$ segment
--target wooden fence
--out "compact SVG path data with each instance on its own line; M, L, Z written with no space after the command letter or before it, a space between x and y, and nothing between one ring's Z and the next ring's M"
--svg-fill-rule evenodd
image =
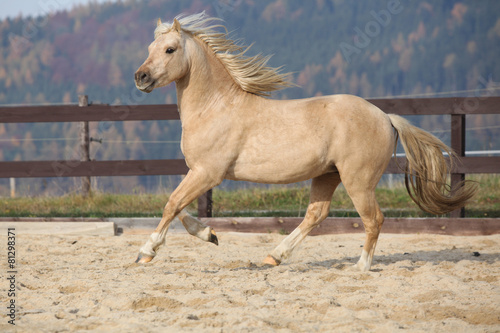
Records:
M79 96L79 105L0 107L0 123L67 122L81 122L83 131L81 136L82 152L82 160L34 161L0 162L0 178L49 177L82 177L87 178L97 176L173 175L187 174L188 169L183 159L101 161L89 160L88 151L89 136L85 134L85 127L88 134L88 122L118 121L165 120L180 120L176 104L163 105L93 105L88 103L87 96ZM463 180L466 174L481 173L500 173L500 156L478 157L465 156L466 114L500 114L500 97L471 97L469 98L430 98L408 99L375 99L369 101L388 113L393 113L401 115L451 115L451 146L463 160L452 171L452 185ZM210 191L200 198L198 204L200 217L211 217L211 191ZM402 173L397 165L404 165L404 156L392 160L385 173ZM451 218L464 217L464 210L452 212Z

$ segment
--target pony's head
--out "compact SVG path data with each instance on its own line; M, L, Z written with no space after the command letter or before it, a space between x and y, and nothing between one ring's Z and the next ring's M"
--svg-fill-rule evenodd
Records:
M232 79L242 90L256 95L267 96L269 92L295 85L290 82L291 74L281 74L280 68L267 67L270 56L263 56L259 54L249 57L245 55L249 48L239 44L230 39L224 26L220 25L220 19L208 17L203 12L187 16L180 15L171 23L162 23L159 19L155 31L155 40L150 44L148 57L135 74L135 82L138 89L149 93L155 88L165 86L172 82L180 79L186 75L191 66L189 53L194 54L194 44L189 42L196 38L201 42L205 43L225 68ZM221 32L221 28L226 32Z
M155 32L155 40L148 46L149 55L145 62L139 68L135 74L135 83L137 88L142 91L148 93L156 88L165 86L176 80L180 79L186 74L188 67L188 60L185 54L185 40L182 36L182 30L179 21L175 18L172 24L163 24L159 18Z

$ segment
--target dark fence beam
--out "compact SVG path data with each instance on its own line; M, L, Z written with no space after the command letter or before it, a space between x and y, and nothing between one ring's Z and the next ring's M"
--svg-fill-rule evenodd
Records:
M155 175L181 175L185 174L189 171L184 159L166 159L162 160L127 160L105 161L85 161L73 160L51 161L36 161L0 162L0 178L5 178L12 177L16 178L37 177L53 177L118 176Z
M476 157L461 157L454 166L451 173L458 174L491 173L500 173L500 156L480 156ZM403 174L406 163L406 158L402 157L397 157L396 159L392 158L385 172L387 174Z
M393 113L401 115L431 115L454 114L500 114L500 97L489 97L485 98L471 97L452 97L448 98L421 98L399 99L369 99L368 101L375 105L387 113Z
M148 175L179 175L186 174L189 170L183 159L165 159L161 160L127 160L105 161L86 161L72 160L50 161L30 161L0 162L0 178L49 177L73 177L96 176L125 176ZM463 157L460 162L455 165L453 172L470 174L477 173L500 173L500 156L493 157ZM390 162L385 174L401 174L405 172L398 168L398 163L403 169L405 165L405 157L398 157L396 162L394 157Z
M91 104L85 108L85 112L81 112L78 105L34 106L10 107L0 107L0 123L20 123L43 122L53 122L106 121L121 121L176 120L180 120L177 105L173 104L161 105L119 105L115 106L105 105L95 105Z
M148 105L112 105L90 104L85 113L78 112L78 105L32 106L0 107L0 123L53 122L96 121L128 121L151 120L179 120L178 108L176 104ZM370 99L369 101L387 113L395 113L401 115L429 115L452 114L500 114L500 97L476 98L425 98L403 99Z

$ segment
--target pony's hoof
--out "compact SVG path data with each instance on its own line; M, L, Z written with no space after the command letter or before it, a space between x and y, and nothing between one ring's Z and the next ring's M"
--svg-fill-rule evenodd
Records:
M263 263L267 265L276 266L280 265L281 261L280 261L276 259L270 255L268 255L263 261Z
M154 257L150 256L144 255L141 253L140 252L135 262L135 263L139 263L142 264L150 262Z
M210 242L218 246L219 245L218 240L218 239L214 230L212 228L210 238L209 242Z
M365 264L367 263L361 262L357 262L356 264L351 266L351 271L362 272L366 272L370 271L370 267Z

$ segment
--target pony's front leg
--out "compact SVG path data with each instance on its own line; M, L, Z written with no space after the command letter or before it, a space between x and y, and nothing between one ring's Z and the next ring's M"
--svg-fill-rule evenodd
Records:
M205 172L201 171L196 171L190 170L184 179L172 194L164 209L162 219L157 227L143 247L141 247L136 263L146 263L152 260L155 256L159 247L164 244L167 231L172 220L188 205L202 194L220 183L220 180L216 181ZM183 224L190 227L187 231L194 230L201 231L201 227L191 220L186 219L186 215L181 216ZM216 237L210 228L207 235L206 240L210 240L214 239L213 243L216 243ZM203 232L200 232L200 238L204 236ZM205 229L210 227L205 227Z

